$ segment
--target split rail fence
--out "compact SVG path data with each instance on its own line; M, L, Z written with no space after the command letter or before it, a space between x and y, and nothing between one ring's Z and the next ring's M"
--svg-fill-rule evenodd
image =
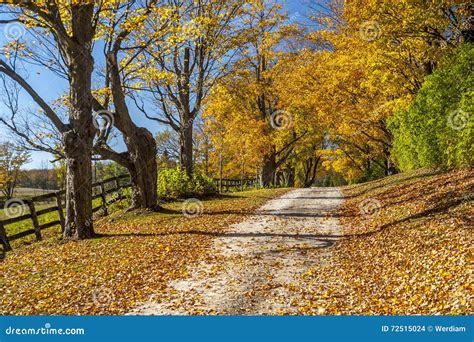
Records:
M42 236L41 232L45 229L59 225L63 232L65 227L64 210L64 202L65 190L63 190L25 199L16 199L9 203L13 206L8 206L9 202L0 203L0 208L4 208L4 215L5 219L0 220L0 241L3 246L3 251L10 251L12 248L10 242L24 237L30 235L35 235L37 240L41 240ZM94 213L101 209L106 216L108 212L107 207L116 202L125 198L121 191L130 187L129 175L120 175L120 176L109 178L92 184L93 192L93 200L101 199L99 205L92 208ZM16 233L11 235L7 234L5 226L18 223L27 220L31 220L31 228ZM42 216L53 212L57 212L57 219L46 223L40 224L40 219ZM19 212L21 215L8 215L8 211ZM54 205L48 206L49 202Z
M221 193L225 192L234 191L243 191L245 188L250 187L256 186L258 183L256 179L252 179L250 178L248 179L214 179L216 189Z
M12 250L10 242L31 235L35 235L37 241L42 239L42 231L48 228L56 226L60 226L63 232L65 228L64 205L65 190L62 190L26 199L14 199L13 208L9 207L7 202L0 203L0 208L4 208L4 219L0 220L0 242L3 246L3 251L8 251ZM92 208L93 214L101 209L104 215L108 215L108 206L125 198L121 192L125 189L131 187L129 175L122 175L110 178L101 181L93 183L93 200L100 198L100 204ZM234 191L240 191L257 185L257 179L214 179L216 188L220 193ZM5 226L19 223L27 220L31 221L31 227L12 234L8 234ZM40 224L42 216L53 212L57 213L57 219L46 223ZM19 211L20 215L8 215L8 210ZM49 202L54 205L48 206ZM108 198L112 194L112 198Z

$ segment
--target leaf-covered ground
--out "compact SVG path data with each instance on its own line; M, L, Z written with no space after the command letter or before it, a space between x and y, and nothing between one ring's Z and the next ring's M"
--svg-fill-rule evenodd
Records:
M296 189L268 202L246 220L228 227L225 232L215 237L212 247L213 258L189 268L190 277L169 284L169 295L165 301L153 297L147 302L132 310L131 314L152 315L258 315L298 314L298 304L302 299L299 293L293 291L294 284L303 285L298 277L319 262L332 263L332 246L338 240L329 236L342 234L337 217L327 216L337 214L343 199L342 193L336 188L312 188L310 189Z
M283 194L287 189L267 189L230 194L217 199L203 200L204 210L201 216L186 217L181 214L181 203L169 203L165 205L171 214L163 214L143 212L116 213L103 219L96 223L96 231L103 235L98 238L84 241L64 242L58 237L47 238L42 241L18 248L8 254L0 264L0 314L123 314L136 305L148 299L151 294L156 298L170 281L187 277L189 266L207 258L213 258L212 250L209 249L214 234L221 232L229 225L243 219L248 214L271 198Z
M255 302L277 301L283 309L266 312L273 314L376 314L380 315L431 314L470 314L474 313L471 268L473 237L473 220L474 168L446 173L424 170L396 175L368 183L344 187L345 203L339 212L315 211L312 215L329 221L337 217L343 231L338 230L336 240L325 248L307 248L303 245L277 253L298 254L300 265L290 284L258 276L259 281L250 280L249 291L235 294L236 298L245 298L241 312L255 313ZM227 231L230 224L250 218L249 212L287 189L244 192L204 201L204 215L189 218L181 215L181 203L170 203L165 206L176 213L162 214L141 212L117 213L98 221L97 230L103 236L92 240L66 243L55 237L16 249L0 264L0 314L123 314L149 300L159 303L170 303L173 295L168 284L181 279L190 279L195 265L224 265L221 258L211 246L215 237ZM237 266L244 270L262 266L259 259L247 255L227 265L233 276L238 278ZM194 297L190 295L188 311L195 314L220 311L192 310ZM276 292L285 294L284 298L273 298ZM313 227L316 234L323 227ZM265 271L279 273L269 267ZM284 267L276 263L272 267Z
M346 202L340 215L344 228L344 238L333 247L337 263L326 267L322 264L308 270L294 289L302 294L305 300L299 304L299 314L376 314L380 315L439 314L473 314L473 285L471 272L474 208L473 204L474 184L474 168L443 174L425 170L396 175L380 180L344 188Z

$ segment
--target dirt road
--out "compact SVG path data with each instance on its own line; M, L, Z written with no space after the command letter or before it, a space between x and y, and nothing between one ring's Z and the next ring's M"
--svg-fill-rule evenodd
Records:
M330 266L334 261L331 248L341 231L337 212L343 201L342 194L338 188L312 188L295 190L267 203L248 219L232 226L223 234L215 239L213 249L219 256L214 263L202 263L189 270L190 277L171 284L171 301L164 303L157 303L152 300L134 309L130 314L135 315L177 315L200 314L249 315L296 314L297 303L302 300L299 293L291 290L293 282L301 281L301 275L311 267L319 265Z

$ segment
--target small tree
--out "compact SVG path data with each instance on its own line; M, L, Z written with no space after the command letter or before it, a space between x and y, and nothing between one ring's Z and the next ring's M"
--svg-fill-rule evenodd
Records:
M0 144L0 190L7 199L11 199L13 197L14 191L18 183L21 173L21 167L30 161L30 156L29 152L9 142Z

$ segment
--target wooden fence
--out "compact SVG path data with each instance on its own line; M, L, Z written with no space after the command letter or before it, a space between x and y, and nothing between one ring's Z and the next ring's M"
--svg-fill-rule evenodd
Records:
M0 220L0 241L3 246L3 251L10 251L11 247L10 242L24 237L30 235L35 235L37 240L42 240L41 231L54 226L59 225L63 232L65 227L64 210L64 200L65 190L64 190L33 197L29 199L15 200L15 204L24 208L28 206L29 212L18 216ZM119 176L110 178L92 184L93 200L100 198L100 204L92 209L94 213L100 210L107 216L107 206L125 198L120 191L131 186L129 180L129 175L121 175ZM6 225L17 223L26 220L31 220L32 228L20 232L12 235L7 235L5 228ZM39 223L40 216L57 211L58 219L41 225ZM44 203L50 203L53 202L53 206L37 210L35 204ZM0 204L5 211L9 209L4 207L9 201ZM107 195L117 193L108 200ZM18 209L21 211L25 209Z
M215 184L216 188L220 193L224 192L235 191L240 191L244 190L245 187L249 187L256 186L257 184L257 180L255 179L214 179Z
M3 246L3 251L11 251L11 246L9 242L34 234L37 241L42 239L41 231L48 228L59 225L63 232L65 227L64 210L64 202L65 190L63 190L25 199L19 199L15 202L25 208L19 210L22 211L27 207L29 212L21 215L0 220L0 242ZM102 210L104 215L108 214L108 206L113 203L125 198L120 191L131 186L129 179L129 175L121 175L116 177L106 179L92 184L93 196L93 200L100 198L100 204L92 209L93 213ZM247 187L257 186L257 179L214 179L216 188L219 192L240 191ZM5 226L23 221L31 220L31 228L25 230L11 235L7 235ZM57 211L58 219L53 221L41 224L39 219L41 216ZM53 203L55 205L38 210L36 205L41 204ZM9 202L2 202L0 208L9 209L4 206ZM107 195L115 193L117 194L108 200ZM122 182L127 179L126 183Z

